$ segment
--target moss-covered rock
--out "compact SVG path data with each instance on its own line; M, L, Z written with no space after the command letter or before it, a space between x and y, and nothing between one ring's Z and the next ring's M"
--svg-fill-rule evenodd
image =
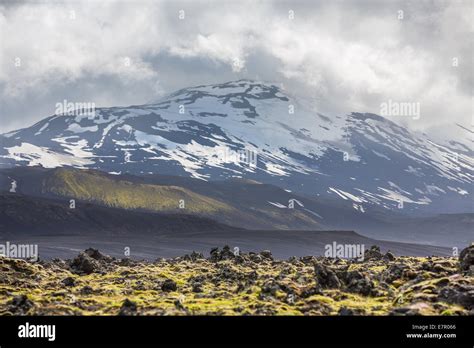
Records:
M236 255L228 248L213 250L209 259L195 253L182 257L151 262L111 258L91 248L70 261L31 262L0 257L0 315L230 315L456 315L468 315L472 310L474 294L472 275L462 272L457 259L446 257L423 258L419 257L375 258L361 262L314 257L292 258L286 261L273 259L268 251Z

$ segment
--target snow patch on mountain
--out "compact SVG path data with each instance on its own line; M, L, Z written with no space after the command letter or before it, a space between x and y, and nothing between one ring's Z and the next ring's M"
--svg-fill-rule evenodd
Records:
M402 201L405 208L415 210L428 207L434 211L444 211L445 207L458 211L473 210L469 195L474 179L474 156L468 147L470 141L463 138L454 140L431 139L427 134L412 132L378 115L363 113L329 116L320 114L311 101L293 97L274 85L245 80L220 84L186 88L146 105L124 107L96 108L94 117L82 115L54 115L28 128L8 133L0 137L2 165L16 165L71 166L93 168L106 171L138 174L155 173L190 176L204 180L219 180L236 177L274 184L293 192L353 202L358 211L363 203L365 211L371 205L396 210ZM465 129L457 127L461 137L471 134ZM245 152L256 155L253 162L246 160Z
M8 149L8 157L17 161L26 161L28 166L33 166L40 165L46 168L53 168L63 166L70 166L83 167L87 165L95 163L89 159L76 157L71 155L62 154L54 152L44 147L40 147L29 143L22 143L18 146L14 146Z
M74 133L93 132L97 132L98 130L98 126L96 125L88 127L82 127L77 123L71 123L66 130ZM40 134L42 131L43 130L40 130Z

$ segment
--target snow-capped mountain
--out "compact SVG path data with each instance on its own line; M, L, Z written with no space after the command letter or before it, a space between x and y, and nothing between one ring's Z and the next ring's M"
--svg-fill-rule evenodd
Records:
M39 165L46 167L70 166L92 168L114 173L148 174L153 173L187 176L208 180L217 180L232 177L240 177L278 185L287 190L314 197L331 198L352 202L354 209L362 214L375 205L389 209L400 209L404 212L473 212L472 194L474 174L474 155L468 141L434 141L426 134L412 132L380 116L364 113L356 113L330 117L317 113L308 101L292 97L275 85L243 80L215 85L199 86L180 90L157 102L137 106L98 108L91 114L74 113L51 116L30 127L0 136L0 166ZM468 129L461 129L467 140L473 135Z

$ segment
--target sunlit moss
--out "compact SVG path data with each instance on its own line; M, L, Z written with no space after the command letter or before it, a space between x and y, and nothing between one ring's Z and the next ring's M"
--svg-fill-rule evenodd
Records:
M238 264L231 260L221 261L217 263L207 260L142 263L132 266L109 265L109 270L103 274L77 275L54 265L45 266L36 263L0 258L1 279L0 286L0 315L13 314L9 303L14 296L25 294L35 306L22 314L79 315L117 315L126 299L135 302L139 315L318 315L324 314L337 315L343 309L352 310L359 314L376 315L387 315L393 308L412 305L418 306L422 314L451 315L466 314L466 309L460 306L437 301L437 287L449 284L450 278L433 273L429 279L410 280L402 277L387 285L391 291L378 291L378 295L366 296L345 291L344 287L337 289L322 289L318 294L304 295L305 291L317 285L312 264L292 264L282 261ZM369 275L378 289L387 264L376 261L364 264L342 261L342 267L349 266L348 270L358 270ZM177 290L168 292L162 290L161 286L167 278L177 284ZM281 286L274 291L264 291L265 284L276 282ZM193 279L200 279L202 292L193 292ZM75 279L74 286L65 286L62 282L67 276ZM411 258L403 261L412 264L424 262L423 258ZM248 275L254 271L257 275L255 279L249 279ZM230 275L220 276L224 268ZM465 277L466 283L473 280ZM290 301L289 292L294 296ZM418 305L425 301L428 305ZM453 264L450 260L447 267Z
M56 194L82 200L94 201L108 206L129 209L143 209L155 211L178 211L180 200L184 200L186 205L186 212L206 212L231 211L234 209L225 203L193 192L181 187L133 183L123 180L114 180L104 175L93 174L86 171L73 170L67 169L57 169L52 176L47 178L47 184L43 186L44 189Z

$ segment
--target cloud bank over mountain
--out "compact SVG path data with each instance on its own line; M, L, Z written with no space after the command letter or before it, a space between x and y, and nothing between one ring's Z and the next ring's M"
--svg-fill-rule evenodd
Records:
M76 101L91 101L101 106L139 104L186 86L246 78L282 83L289 93L302 94L312 98L318 111L329 114L356 111L380 113L380 104L389 101L420 103L421 117L417 119L393 117L393 121L418 129L454 121L470 127L472 110L471 97L473 78L471 57L473 28L468 19L473 7L471 2L409 2L399 1L381 4L370 1L348 1L332 3L311 1L292 2L198 1L192 2L110 1L90 2L26 3L7 2L0 6L1 57L0 76L1 132L28 126L54 111L54 104L65 99Z

